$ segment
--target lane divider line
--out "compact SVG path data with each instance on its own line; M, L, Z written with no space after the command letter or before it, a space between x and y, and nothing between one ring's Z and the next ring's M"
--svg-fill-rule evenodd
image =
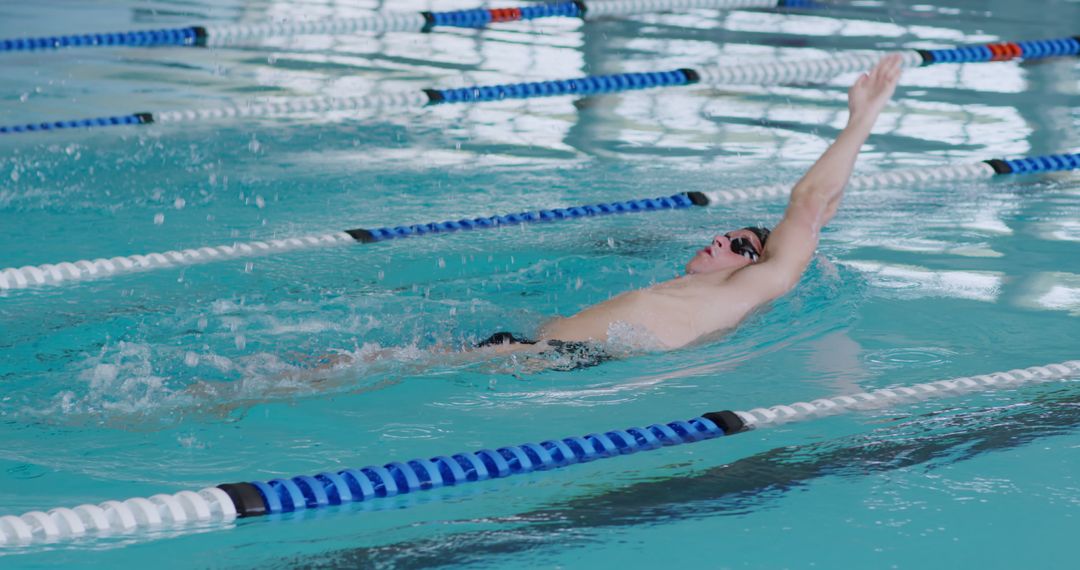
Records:
M707 9L725 10L794 8L807 10L824 4L807 0L589 0L561 0L506 8L479 8L448 11L390 12L350 18L330 18L322 20L187 26L167 29L129 31L114 33L92 33L0 40L0 52L21 52L93 47L217 47L258 39L302 35L344 35L362 32L380 33L393 32L427 33L439 28L486 28L489 24L555 18L586 18Z
M123 274L290 252L299 250L359 243L367 244L396 239L541 223L586 219L618 214L644 213L739 203L743 201L781 198L788 195L792 185L773 185L708 192L688 192L655 198L638 199L418 224L350 229L306 236L159 252L0 269L0 291L66 283L79 280L110 277ZM852 189L860 190L910 184L927 184L948 181L989 179L1000 176L1080 170L1080 153L1006 159L993 159L975 163L903 170L851 177L847 186Z
M336 111L391 111L445 104L476 103L515 99L529 99L562 96L585 97L646 89L685 86L700 83L707 85L770 85L825 82L840 74L869 71L883 54L874 52L838 53L824 58L784 61L762 62L697 69L684 68L665 71L634 72L563 79L445 89L427 89L397 93L342 97L299 97L254 104L239 101L213 108L131 113L123 115L0 126L0 135L86 128L145 125L153 123L190 123L199 121L280 116L301 113L324 113ZM903 66L909 68L947 63L999 62L1008 59L1037 59L1080 55L1080 36L1056 39L986 44L938 50L900 50Z
M19 546L119 533L130 533L161 528L180 528L191 525L228 526L237 518L258 517L360 502L557 468L671 446L698 442L792 422L809 420L850 412L889 408L899 404L955 396L979 390L1013 389L1024 385L1057 381L1080 376L1080 361L1074 361L918 384L740 411L726 410L706 413L695 418L530 443L350 469L262 481L227 483L193 492L186 491L91 504L0 517L0 546Z

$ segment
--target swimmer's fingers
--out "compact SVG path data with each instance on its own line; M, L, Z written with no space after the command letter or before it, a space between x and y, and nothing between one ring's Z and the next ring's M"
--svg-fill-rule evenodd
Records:
M894 92L901 71L902 61L898 55L891 55L884 58L868 73L860 77L848 92L848 101L851 114L848 121L865 122L874 123L882 109Z
M903 61L901 55L896 53L884 56L869 74L874 80L880 81L893 82L897 81L901 74Z
M856 83L857 89L863 89L873 94L886 94L890 96L902 72L902 59L899 54L891 54L881 59L877 65L867 74L861 77Z

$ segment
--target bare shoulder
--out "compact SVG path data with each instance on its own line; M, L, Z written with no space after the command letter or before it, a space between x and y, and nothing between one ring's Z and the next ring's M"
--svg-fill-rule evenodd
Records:
M728 284L733 293L759 304L764 304L784 295L797 285L818 245L821 222L814 209L794 199L784 217L770 236L760 261L737 270L731 277Z

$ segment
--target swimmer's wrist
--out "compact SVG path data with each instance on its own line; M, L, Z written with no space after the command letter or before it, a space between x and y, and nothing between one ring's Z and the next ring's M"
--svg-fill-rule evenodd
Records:
M876 121L877 114L852 114L849 118L844 131L853 135L865 138L868 137Z
M870 129L876 121L878 113L860 112L854 112L848 115L847 127L859 128L860 127Z

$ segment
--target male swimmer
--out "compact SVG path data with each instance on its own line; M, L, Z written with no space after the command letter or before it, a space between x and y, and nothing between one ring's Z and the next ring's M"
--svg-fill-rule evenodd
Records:
M612 324L620 323L650 333L662 349L678 349L715 333L735 327L756 308L786 294L798 283L817 247L821 228L833 218L860 150L882 110L891 97L901 73L901 56L891 55L883 58L873 70L861 76L848 91L849 116L846 128L793 188L784 217L772 232L763 228L745 228L717 235L685 265L686 274L647 288L627 292L566 318L555 318L541 327L537 340L523 340L509 333L498 333L477 345L495 352L549 352L568 353L598 362L608 357L595 346L607 342Z

